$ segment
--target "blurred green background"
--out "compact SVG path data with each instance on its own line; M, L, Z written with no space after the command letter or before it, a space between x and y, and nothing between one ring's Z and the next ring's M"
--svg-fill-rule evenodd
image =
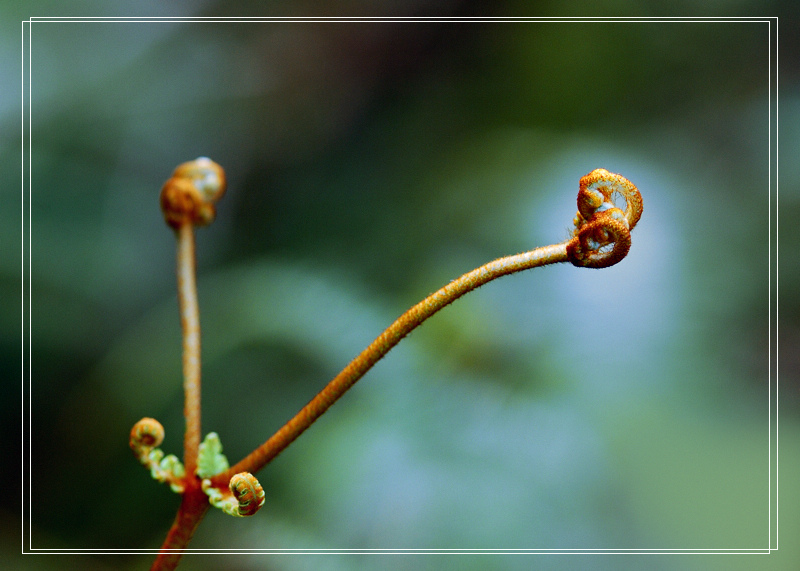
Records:
M180 500L139 466L126 446L130 426L144 415L158 418L166 428L165 452L180 454L183 425L173 235L163 222L157 200L161 185L179 163L207 155L225 167L230 185L214 225L198 233L198 275L203 335L203 428L219 433L228 457L235 462L274 432L402 311L449 280L491 259L567 239L580 177L598 166L623 174L640 187L646 208L627 259L601 272L562 265L503 278L458 301L409 337L258 477L267 493L266 506L255 518L239 520L210 512L190 547L200 549L362 548L765 549L776 542L775 430L770 464L769 379L780 350L780 551L768 556L511 556L483 557L194 555L184 558L183 569L403 569L407 567L469 569L798 569L800 390L798 269L789 245L797 243L800 105L797 21L781 19L780 212L774 208L775 126L770 119L769 25L762 22L420 22L34 23L31 27L31 196L25 196L30 245L31 361L30 470L3 471L3 550L18 552L19 491L32 495L29 536L34 549L157 549ZM81 2L67 9L55 2L7 3L4 51L19 56L19 20L34 15L587 15L563 2L292 2L280 9L244 2L187 2L177 11L157 3ZM3 263L3 423L13 451L19 446L20 195L18 183L4 187L3 243L12 245ZM18 568L144 569L151 555L23 557ZM19 169L20 111L11 95L3 108L3 164L12 182ZM717 1L710 15L789 15L793 2ZM774 224L780 220L780 343L775 344L776 243ZM602 2L593 15L633 15L642 2ZM690 2L676 2L665 15L699 15ZM11 60L6 85L20 81Z

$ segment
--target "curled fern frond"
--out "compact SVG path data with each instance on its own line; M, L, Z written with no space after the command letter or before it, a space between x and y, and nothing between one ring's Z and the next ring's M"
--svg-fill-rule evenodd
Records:
M248 472L242 472L231 477L228 488L224 490L212 485L211 479L203 479L202 484L202 490L208 495L210 504L227 514L236 517L244 517L253 515L265 504L265 495L262 487L256 478Z
M163 213L167 224L176 229L187 223L199 226L204 226L213 222L216 214L215 204L225 192L226 186L225 173L221 166L207 157L199 157L198 159L181 164L175 170L171 178L167 180L162 188L160 200Z
M132 450L136 453L137 457L141 456L142 452L145 454L149 453L149 450L160 445L163 442L165 433L164 429L160 422L152 418L144 417L131 428L129 444Z
M252 515L261 508L265 501L265 494L263 489L258 480L251 474L247 472L236 474L231 478L229 486L232 493L238 502L238 511L239 515L244 516Z
M608 267L621 261L628 253L631 243L630 232L639 220L643 210L642 198L636 186L624 177L601 168L594 170L580 179L577 202L578 211L573 222L575 226L572 239L567 245L567 255L570 262L574 265L583 267L600 268ZM623 211L616 202L621 197L625 203Z
M177 493L183 493L184 487L185 469L180 460L174 455L166 455L158 446L163 442L165 434L162 424L153 418L143 418L135 424L131 431L129 444L140 462L149 469L152 477L159 482L168 483L173 491Z

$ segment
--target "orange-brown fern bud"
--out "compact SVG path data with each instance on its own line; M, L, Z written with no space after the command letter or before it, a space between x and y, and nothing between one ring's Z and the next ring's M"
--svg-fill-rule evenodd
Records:
M567 244L567 257L574 266L596 268L603 268L616 264L626 256L630 248L631 240L630 232L639 220L643 210L641 195L635 185L624 177L601 168L592 171L580 179L577 202L578 210L574 220L575 227L572 240ZM624 211L615 200L620 198L625 202Z
M177 228L184 224L189 223L198 226L204 226L213 222L216 213L215 204L222 196L226 189L225 173L221 166L206 157L201 157L195 160L184 163L176 168L171 178L167 180L162 188L160 199L161 207L167 224L173 228Z

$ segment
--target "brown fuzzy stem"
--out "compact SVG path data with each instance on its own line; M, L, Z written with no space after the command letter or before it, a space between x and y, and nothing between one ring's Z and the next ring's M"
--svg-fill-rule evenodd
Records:
M227 471L212 478L213 485L222 486L236 472L257 472L274 458L301 434L368 371L371 367L391 350L404 337L423 322L441 309L465 294L501 276L540 266L567 261L567 242L539 248L524 253L495 260L461 276L429 296L403 314L349 364L318 394L276 433L245 458Z
M188 477L193 477L197 466L198 451L201 438L201 356L199 311L195 279L195 245L194 228L191 223L184 223L177 230L178 246L177 250L178 280L178 293L181 324L183 335L183 369L185 401L184 406L184 414L186 421L186 429L184 439L184 464Z

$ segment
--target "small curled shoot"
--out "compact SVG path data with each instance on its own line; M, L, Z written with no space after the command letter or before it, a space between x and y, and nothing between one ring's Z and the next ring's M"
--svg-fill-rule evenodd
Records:
M165 434L163 426L160 422L152 418L144 417L131 428L129 444L136 455L140 457L149 453L150 449L158 446L163 442Z
M129 444L137 458L145 467L149 468L152 478L163 483L168 483L173 491L181 494L184 490L185 469L183 465L175 455L165 455L161 449L157 448L163 441L165 432L161 423L154 419L146 417L137 422L131 430Z
M258 480L251 474L246 472L236 474L232 477L229 485L229 489L237 500L239 505L238 510L239 515L244 516L254 515L263 505L265 501L265 496L264 491Z
M204 492L208 495L211 505L234 517L244 517L253 515L262 507L265 502L264 490L256 478L248 472L236 473L231 477L227 490L223 490L217 487L213 486L210 479L204 479L201 485Z
M160 199L161 207L167 224L176 229L187 223L197 226L204 226L210 224L214 220L216 213L215 203L222 197L226 189L225 173L221 166L207 157L200 157L195 160L184 163L178 166L162 188Z
M630 248L631 242L630 232L639 220L644 209L639 189L624 177L601 168L592 171L580 179L577 202L578 210L574 220L573 238L567 243L567 257L574 266L596 268L603 268L616 264L626 256ZM616 201L617 197L625 201L624 211L618 207Z

